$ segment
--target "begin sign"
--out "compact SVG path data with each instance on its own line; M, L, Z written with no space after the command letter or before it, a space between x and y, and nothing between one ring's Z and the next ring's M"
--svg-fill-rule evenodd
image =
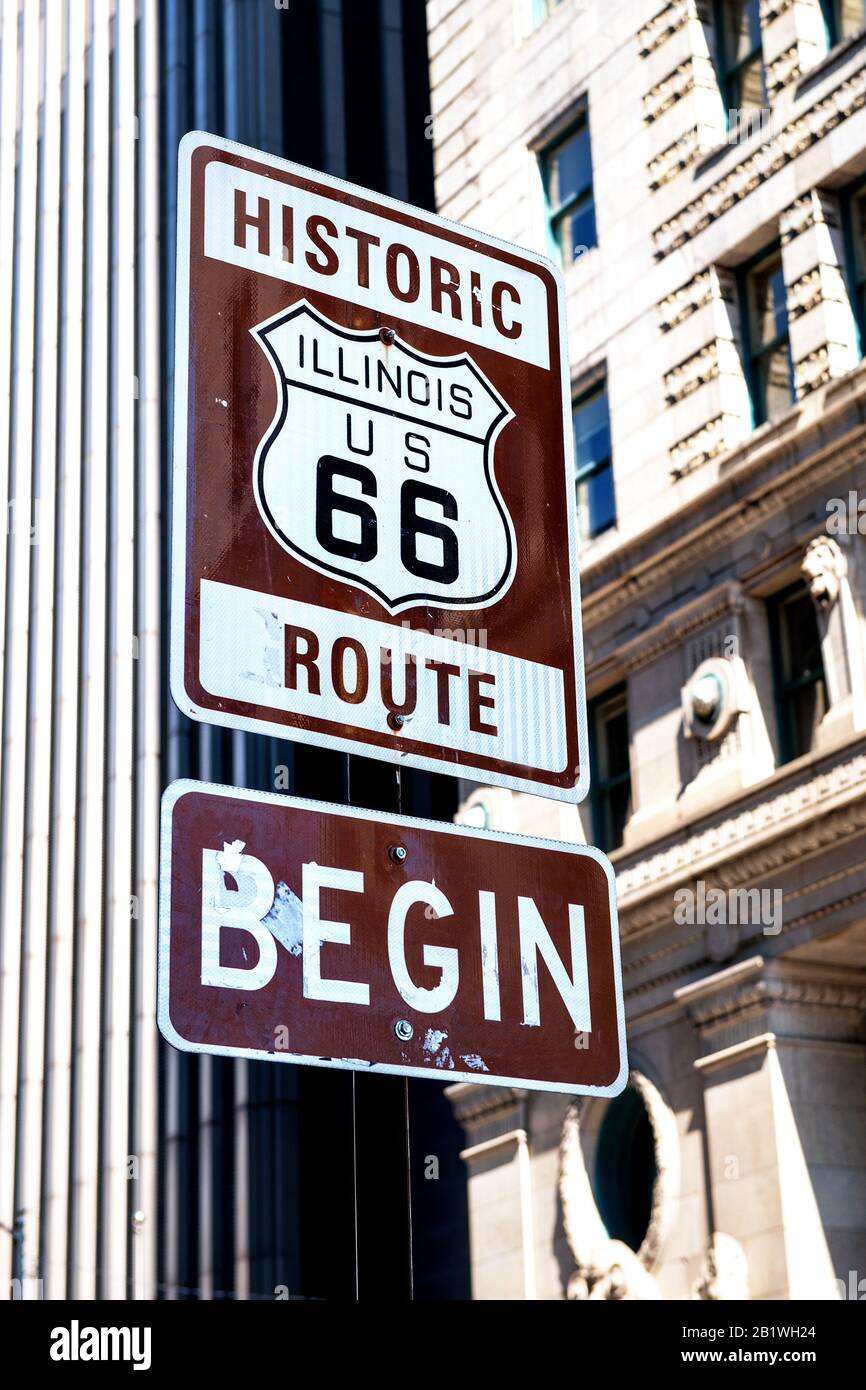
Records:
M163 797L159 958L159 1027L166 1039L182 1050L588 1094L614 1095L626 1085L627 1069L613 874L607 859L591 848L299 801L292 798L183 781L169 787Z
M192 133L181 141L179 160L172 583L171 690L181 711L200 720L366 754L573 801L585 795L588 780L575 527L574 466L561 273L544 258L346 183L209 135Z

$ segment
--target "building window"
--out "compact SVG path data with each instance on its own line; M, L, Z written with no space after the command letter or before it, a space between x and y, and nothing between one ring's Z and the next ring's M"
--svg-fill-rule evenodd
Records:
M630 1086L608 1104L600 1128L594 1166L594 1186L598 1209L610 1239L622 1241L634 1251L639 1249L646 1235L652 1215L654 1193L658 1170L655 1141L651 1120L642 1098L635 1088Z
M793 367L789 338L786 291L780 252L774 251L746 264L740 272L744 354L755 425L777 419L787 411L796 399Z
M767 102L763 66L760 15L760 0L715 0L715 19L717 54L721 91L726 108L729 128L736 128L740 123L740 112L766 108Z
M784 763L809 753L814 747L816 730L828 709L826 686L820 639L814 603L807 588L799 582L770 601L769 614L779 732L780 762Z
M860 32L866 22L866 7L863 0L820 0L826 31L828 48L832 48L844 40Z
M584 252L597 244L589 126L588 118L585 111L567 134L541 153L541 165L552 254L559 258L564 267L570 266Z
M591 770L590 800L594 842L604 852L611 852L622 844L626 824L631 813L631 783L629 753L629 729L626 690L624 686L608 692L589 706L589 726Z
M576 464L577 497L581 537L585 540L592 539L616 524L616 516L608 405L606 385L602 384L574 400L572 413Z
M842 208L849 290L858 332L860 356L866 349L866 185L861 181L842 198Z
M530 0L532 8L532 19L533 27L537 28L564 0Z

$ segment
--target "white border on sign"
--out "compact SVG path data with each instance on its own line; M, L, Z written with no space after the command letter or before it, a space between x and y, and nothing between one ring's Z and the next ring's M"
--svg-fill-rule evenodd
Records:
M182 778L170 784L163 793L161 807L157 1021L162 1036L179 1050L195 1053L286 1062L370 1073L422 1077L433 1080L510 1086L566 1094L614 1097L626 1087L628 1075L624 1005L622 988L615 878L611 862L595 847L396 815L381 816L388 824L427 832L531 847L540 851L554 851L592 858L602 866L608 882L611 941L620 1067L616 1080L608 1087L579 1086L454 1070L446 1071L336 1058L328 1060L289 1052L214 1046L189 1042L178 1034L169 1018L169 967L171 924L171 871L173 810L180 797L191 792L293 808L329 817L373 820L378 814L364 809L310 801L281 794L248 790Z
M445 756L437 758L367 742L198 706L186 692L184 678L186 599L186 548L187 442L189 355L189 255L191 164L193 151L204 146L254 159L260 163L320 183L323 187L357 196L426 222L429 226L456 230L486 246L507 251L547 270L555 279L559 338L566 497L573 495L575 471L565 314L565 283L561 269L546 257L390 197L235 142L200 131L190 131L181 138L178 151L177 238L175 300L174 427L172 483L172 534L170 572L170 692L180 712L200 722L337 750L533 794L573 804L585 799L590 785L577 536L575 507L567 506L567 515L579 772L575 786L563 788L533 778L489 770Z

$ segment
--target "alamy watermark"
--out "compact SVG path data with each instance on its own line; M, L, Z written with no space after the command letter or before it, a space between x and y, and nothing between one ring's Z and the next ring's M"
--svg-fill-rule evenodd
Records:
M7 535L28 535L31 545L38 544L39 536L39 498L34 499L32 503L32 510L30 499L24 499L23 505L15 498L11 498L7 505Z
M827 515L826 528L830 535L866 535L866 497L860 498L855 490L849 490L847 499L837 498L829 498L826 504Z
M737 145L743 143L757 133L770 130L773 124L773 108L732 108L727 111L727 145Z
M69 1326L60 1325L52 1329L49 1356L54 1361L94 1361L131 1362L133 1370L148 1370L151 1364L151 1329L147 1327L129 1327L83 1326L74 1318Z
M402 664L406 656L432 657L429 645L430 639L439 639L478 649L487 649L488 641L488 630L484 628L437 628L430 630L413 628L408 620L404 619L398 632L395 628L395 639L392 644L381 649L382 664Z
M8 1282L8 1296L11 1301L31 1301L44 1300L44 1282L42 1278L27 1277L21 1278L15 1277Z
M687 887L679 888L674 894L675 903L674 920L677 925L761 925L764 935L777 935L782 929L783 894L781 889L759 888L708 888L703 880L698 880L694 889Z

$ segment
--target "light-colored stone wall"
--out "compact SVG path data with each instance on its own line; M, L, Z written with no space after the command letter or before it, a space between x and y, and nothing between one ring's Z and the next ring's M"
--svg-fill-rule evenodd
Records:
M866 1265L866 934L866 385L850 294L841 194L866 168L866 33L828 53L817 0L763 0L761 10L769 105L730 135L714 63L713 6L696 0L564 0L534 29L531 0L428 0L437 196L443 214L544 253L549 248L538 153L586 103L591 135L598 242L566 270L569 353L574 390L604 367L610 408L618 525L583 547L581 576L588 695L626 684L631 728L632 812L616 864L631 1066L675 1128L676 1163L667 1155L644 1261L660 1296L836 1297ZM472 1154L496 1132L490 1114L472 1115L474 1086L452 1097L466 1128L476 1296L562 1298L584 1254L568 1223L593 1222L563 1178L568 1099L528 1093L504 1098L507 1124L522 1137ZM805 575L812 581L830 704L809 754L782 764L766 601ZM797 399L785 415L755 430L744 362L738 267L772 244L781 248ZM467 812L480 801L492 827L591 840L589 811L492 789L468 789ZM677 921L675 894L702 881L707 889L762 889L782 903L779 921ZM716 741L688 736L682 691L706 660L726 661L737 705L729 726ZM863 531L827 529L832 498L863 502ZM580 1108L580 1140L588 1154L607 1101Z

